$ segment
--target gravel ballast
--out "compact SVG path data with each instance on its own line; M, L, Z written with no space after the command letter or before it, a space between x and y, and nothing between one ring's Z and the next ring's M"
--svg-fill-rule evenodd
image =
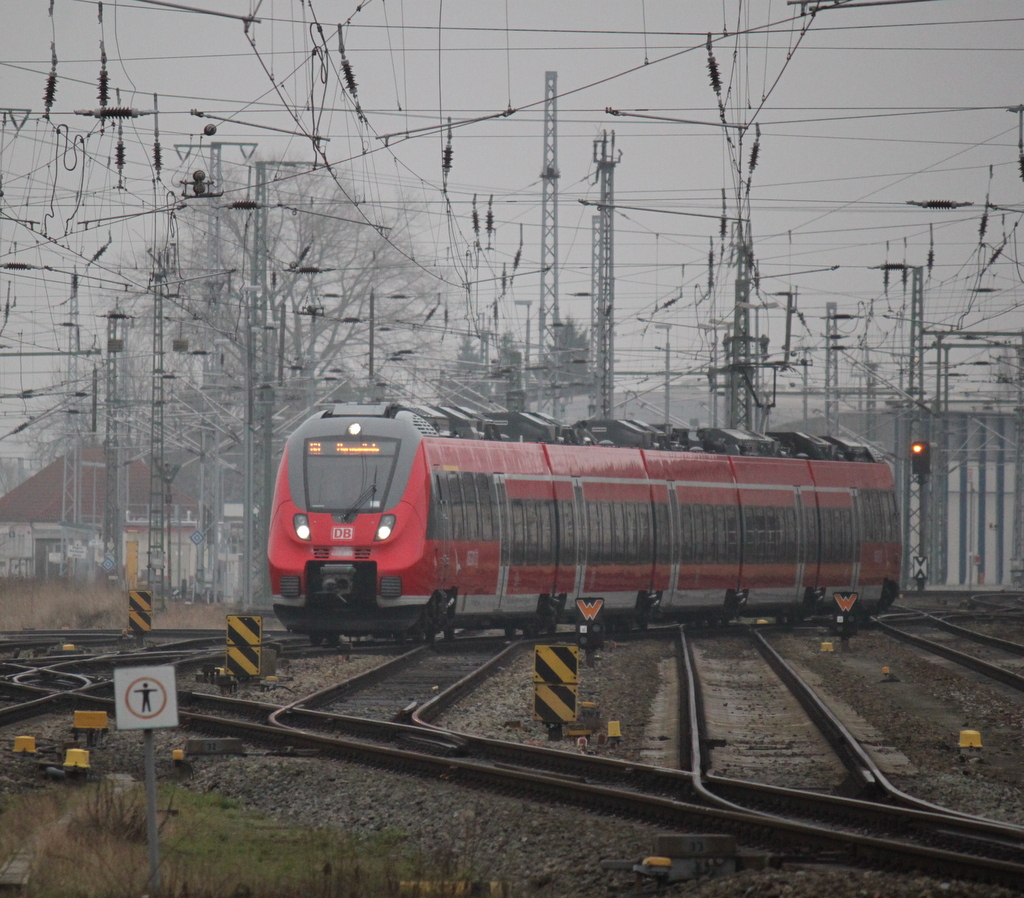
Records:
M601 871L602 858L637 860L651 853L656 827L552 805L482 792L449 782L315 758L271 756L255 752L245 757L197 756L188 759L188 775L180 781L185 788L234 798L246 808L284 823L311 827L332 826L358 834L388 833L400 836L401 849L432 858L458 854L480 879L507 881L517 896L607 897L627 893L633 885L632 874ZM1004 898L1018 893L979 884L947 882L917 876L843 869L791 869L739 873L720 880L679 884L669 893L711 898L825 898L923 898L929 896ZM652 747L669 739L663 717L651 713L672 649L667 641L608 645L593 668L581 668L580 698L598 704L604 721L619 720L624 734L619 746L590 746L604 755L639 761L647 758ZM437 722L441 726L490 737L547 744L547 729L532 719L532 653L525 652ZM292 660L281 665L282 687L267 694L252 690L252 697L283 704L379 663L382 658ZM126 772L142 778L142 737L137 732L113 733L92 754L96 773ZM157 731L158 775L163 782L176 777L170 751L184 746L186 731ZM43 785L36 773L19 759L0 776L0 791L7 792ZM41 739L63 740L69 736L70 720L65 720L30 726ZM939 752L959 785L978 785L957 771L958 763ZM813 655L811 636L802 650L809 668L822 662ZM566 751L578 750L573 742L556 743ZM12 744L15 727L3 735ZM908 730L921 723L907 718Z

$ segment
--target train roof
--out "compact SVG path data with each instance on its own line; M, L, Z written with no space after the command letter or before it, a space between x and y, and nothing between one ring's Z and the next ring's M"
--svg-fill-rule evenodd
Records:
M758 434L738 428L687 428L656 426L634 419L587 419L568 426L540 412L480 411L460 406L380 402L376 403L337 403L322 412L317 418L373 417L409 420L422 435L510 443L539 443L553 445L590 445L608 448L637 448L689 453L774 458L796 457L819 461L844 461L878 463L878 459L867 445L830 436L815 436L800 432L773 432Z

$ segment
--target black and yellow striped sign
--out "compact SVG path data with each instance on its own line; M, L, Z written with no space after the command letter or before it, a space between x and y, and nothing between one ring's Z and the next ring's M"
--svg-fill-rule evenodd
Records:
M152 629L152 591L146 590L134 590L128 592L129 607L128 611L129 629L132 633L141 634L148 632Z
M231 674L242 677L259 676L261 671L262 637L262 616L227 615L227 624L226 667Z
M540 721L553 724L573 721L577 720L577 698L578 686L565 684L535 684L534 719Z
M534 683L563 684L567 683L572 684L578 683L579 653L579 646L563 645L535 645Z

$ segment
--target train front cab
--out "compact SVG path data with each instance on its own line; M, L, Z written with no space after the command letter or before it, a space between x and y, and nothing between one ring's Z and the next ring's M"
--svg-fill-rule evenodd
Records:
M408 630L418 623L431 596L432 560L425 553L427 480L419 447L423 436L410 417L336 416L326 413L307 420L288 440L278 474L267 550L274 611L288 630L335 642L340 635L383 635Z

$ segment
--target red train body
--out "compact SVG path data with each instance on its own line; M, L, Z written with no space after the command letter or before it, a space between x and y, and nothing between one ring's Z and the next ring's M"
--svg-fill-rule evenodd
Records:
M286 628L331 642L345 635L448 634L457 626L541 632L570 617L577 598L602 598L607 622L642 626L650 619L722 619L739 613L793 618L813 610L836 591L857 591L861 609L885 608L898 594L901 547L891 472L886 464L449 438L439 437L421 416L383 406L338 407L308 419L288 440L278 473L267 554L275 613Z

